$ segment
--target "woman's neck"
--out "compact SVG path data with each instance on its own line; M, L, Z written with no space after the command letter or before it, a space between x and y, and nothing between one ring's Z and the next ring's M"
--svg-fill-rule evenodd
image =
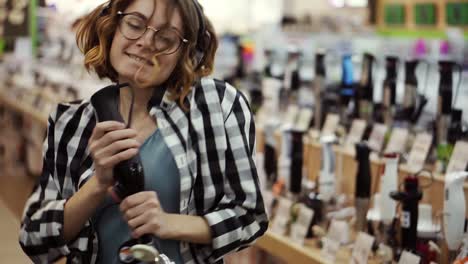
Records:
M121 89L120 92L120 107L121 113L125 119L127 119L130 108L132 101L132 93L131 89L133 89L134 97L134 101L132 113L132 120L136 121L147 116L148 114L147 105L152 96L153 92L153 88L136 88L129 86ZM124 120L127 122L129 120Z

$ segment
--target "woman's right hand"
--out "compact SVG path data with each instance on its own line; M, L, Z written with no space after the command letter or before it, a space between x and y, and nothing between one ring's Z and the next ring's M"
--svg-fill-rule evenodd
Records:
M114 166L122 161L127 160L135 156L138 152L140 144L136 139L137 133L134 129L129 128L125 128L125 124L115 121L104 121L96 124L88 144L89 150L94 162L95 174L96 180L100 187L106 189L114 184L113 171Z

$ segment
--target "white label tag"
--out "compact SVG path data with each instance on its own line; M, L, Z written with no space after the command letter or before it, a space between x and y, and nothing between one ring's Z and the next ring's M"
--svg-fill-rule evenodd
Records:
M293 224L292 226L291 224L290 238L292 241L300 245L303 245L304 243L305 238L307 234L307 228L304 228L302 225L298 224Z
M420 257L413 254L407 251L403 251L402 253L399 261L398 264L419 264L421 260L421 258Z
M408 212L407 211L403 211L402 213L401 220L401 227L404 228L409 228L411 223L411 214Z
M379 152L383 149L382 148L384 141L385 135L387 131L387 126L383 124L375 124L373 127L368 143L369 147L374 151Z
M290 105L286 114L285 119L284 121L286 125L294 126L298 117L299 111L299 107L298 109L297 105Z
M314 215L314 211L303 204L300 205L300 206L298 218L296 222L298 224L306 228L307 229L312 221Z
M364 264L368 263L369 254L370 254L374 241L374 237L362 232L361 231L358 235L357 239L352 252L352 256L350 262L351 263Z
M328 232L327 237L342 244L345 244L349 242L349 226L348 222L344 221L336 220L332 220L332 221L328 230Z
M404 153L405 151L406 143L408 136L408 130L404 128L393 128L391 136L389 142L386 148L386 153Z
M408 159L407 164L410 170L416 172L422 169L423 167L431 146L433 138L431 134L425 133L421 133L416 136L416 137L415 141L413 145Z
M322 239L323 245L323 247L321 253L324 258L331 262L335 262L336 256L338 252L340 247L340 243L331 239L325 237L325 238Z
M455 145L450 161L447 168L447 172L445 173L449 173L459 171L464 171L466 168L468 161L468 142L462 141L458 141Z
M355 144L361 141L364 134L365 130L367 124L365 120L358 119L354 120L353 120L350 131L347 137L346 142L347 147L354 147Z
M322 135L327 135L334 134L339 123L339 116L336 114L328 114L322 130Z
M313 113L312 109L306 108L304 108L300 110L295 127L297 130L302 131L307 131L309 127L310 123L312 119Z
M264 111L269 114L276 115L279 111L279 92L282 85L281 81L277 79L273 78L264 78L262 82L262 91L264 98L264 102L263 107L265 108Z

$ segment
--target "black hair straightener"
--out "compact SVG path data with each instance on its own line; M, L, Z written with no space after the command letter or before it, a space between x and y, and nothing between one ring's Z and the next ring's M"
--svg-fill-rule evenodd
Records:
M121 162L115 166L113 170L115 183L112 189L111 195L116 202L120 202L128 196L144 190L144 172L140 157L137 153L133 158ZM125 122L119 111L119 102L120 88L127 87L129 83L124 83L106 87L95 93L91 98L91 103L95 110L98 122L111 121ZM134 96L132 90L132 101L129 112L128 119L127 128L131 127Z
M140 192L144 190L144 181L145 179L143 167L139 154L132 158L121 162L114 167L113 171L115 183L112 189L111 194L112 198L118 203L130 195ZM146 259L146 263L153 263L155 259L159 259L159 263L172 263L166 255L159 253L160 246L159 241L149 234L146 234L137 239L132 239L124 243L119 250L119 258L122 263L138 264L140 260ZM95 93L91 98L91 103L95 110L98 122L111 121L125 122L119 111L119 107L120 89L130 85L127 83L109 86L104 88ZM132 121L132 116L134 101L134 91L131 89L132 100L128 116L126 127L130 128ZM132 256L127 256L128 250L129 248Z

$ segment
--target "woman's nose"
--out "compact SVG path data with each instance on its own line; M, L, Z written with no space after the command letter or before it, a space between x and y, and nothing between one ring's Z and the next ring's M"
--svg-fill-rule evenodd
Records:
M154 41L155 33L156 35L156 30L150 27L148 27L146 31L137 41L137 45L139 45L148 48L152 50L155 49Z

